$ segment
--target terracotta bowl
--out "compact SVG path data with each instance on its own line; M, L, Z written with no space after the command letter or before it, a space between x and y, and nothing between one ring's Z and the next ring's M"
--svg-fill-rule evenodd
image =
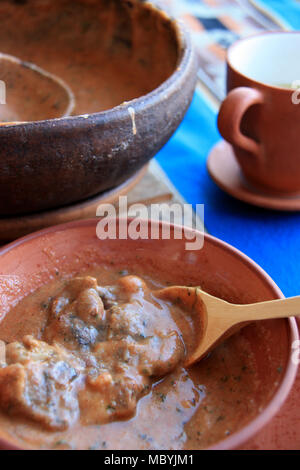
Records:
M16 57L6 54L0 53L0 79L5 85L5 99L6 103L2 103L0 107L0 125L18 124L18 120L22 122L56 118L69 116L73 110L75 104L73 94L70 89L62 80L31 63L22 61Z
M180 25L158 8L141 0L35 0L18 2L9 0L0 3L0 51L20 57L24 61L32 62L63 79L74 93L76 105L72 116L67 118L39 120L18 125L0 127L0 215L15 215L35 212L66 205L92 196L120 184L145 165L167 141L180 123L191 101L196 81L195 55L188 38Z
M185 240L99 240L96 236L97 220L91 219L53 227L28 236L0 249L0 310L3 315L25 296L53 278L57 271L63 275L85 270L92 264L108 263L115 259L122 265L128 263L137 263L146 267L148 274L170 282L181 284L200 285L210 293L233 302L242 303L255 302L283 297L281 291L265 272L251 260L237 250L221 241L206 234L203 250L196 251L185 251ZM239 429L229 437L213 446L214 449L235 449L256 433L273 417L285 400L293 384L298 367L291 362L292 342L299 338L295 318L287 320L276 320L249 325L239 333L245 335L253 352L261 386L255 396L248 398L264 403L259 414L251 420L246 416ZM17 443L10 441L3 428L0 432L0 448L17 448ZM278 364L282 364L282 372L278 373ZM171 226L171 238L173 233L173 226Z

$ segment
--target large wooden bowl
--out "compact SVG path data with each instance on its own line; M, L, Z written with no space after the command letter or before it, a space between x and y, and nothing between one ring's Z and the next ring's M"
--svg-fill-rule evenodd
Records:
M155 7L140 0L42 0L20 1L6 0L0 3L0 51L34 63L64 80L74 93L77 102L72 117L23 123L12 126L0 126L0 216L30 213L61 206L84 199L120 184L141 168L166 143L181 121L191 100L195 86L196 74L195 56L188 38L179 24Z

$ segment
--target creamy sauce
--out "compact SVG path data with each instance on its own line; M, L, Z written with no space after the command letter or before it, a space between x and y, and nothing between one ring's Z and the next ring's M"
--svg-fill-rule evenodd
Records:
M90 388L79 386L79 412L60 429L36 417L13 412L4 407L0 413L0 426L6 430L7 436L16 439L19 445L32 448L79 449L188 449L204 448L228 436L253 418L269 397L257 398L262 384L258 377L255 362L245 334L236 335L219 347L198 364L187 370L183 367L184 355L194 346L193 318L176 307L158 300L153 293L165 284L144 276L145 282L138 296L147 318L151 317L150 325L146 331L146 336L160 336L175 335L180 340L175 347L169 345L170 359L174 362L166 361L156 376L150 375L138 366L132 376L135 382L142 381L142 388L127 408L128 413L121 414L117 398L112 408L107 400L111 399L110 391L103 393L103 383ZM53 342L54 336L62 345L56 323L51 323L51 309L62 298L69 281L59 279L53 283L43 287L23 300L7 314L0 324L0 338L9 343L13 341L23 341L25 335L31 335L39 340ZM129 279L135 283L137 278L127 277L128 271L103 266L84 274L94 276L100 286L119 286L123 284L120 302L128 301L132 295ZM64 345L69 352L79 351L87 353L90 349L78 348L71 337ZM117 320L114 331L118 336L124 325ZM144 338L134 338L134 346L139 345ZM157 355L149 359L152 364L157 364ZM105 406L96 405L102 395ZM88 380L97 380L97 373ZM181 339L186 348L184 352L181 346ZM133 351L132 358L137 356ZM116 370L112 368L112 376Z

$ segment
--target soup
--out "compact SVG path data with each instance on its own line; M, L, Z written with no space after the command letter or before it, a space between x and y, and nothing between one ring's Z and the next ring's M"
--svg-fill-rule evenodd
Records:
M0 367L0 425L7 435L22 447L44 449L190 449L205 448L229 435L250 421L269 398L255 399L261 386L254 358L246 335L236 334L199 363L187 369L184 365L185 359L193 349L199 333L198 323L180 300L174 304L164 300L156 293L165 284L140 272L121 269L114 266L101 266L72 278L59 278L26 297L4 317L0 324L0 339L6 343L6 358Z

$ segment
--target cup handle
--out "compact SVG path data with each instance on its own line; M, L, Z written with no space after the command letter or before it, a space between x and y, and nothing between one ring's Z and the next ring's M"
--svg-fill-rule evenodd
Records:
M252 105L263 103L263 96L258 90L246 87L239 87L230 91L220 107L218 118L218 128L223 138L231 144L236 146L258 157L260 153L260 145L254 140L242 134L240 128L242 119L245 113Z

